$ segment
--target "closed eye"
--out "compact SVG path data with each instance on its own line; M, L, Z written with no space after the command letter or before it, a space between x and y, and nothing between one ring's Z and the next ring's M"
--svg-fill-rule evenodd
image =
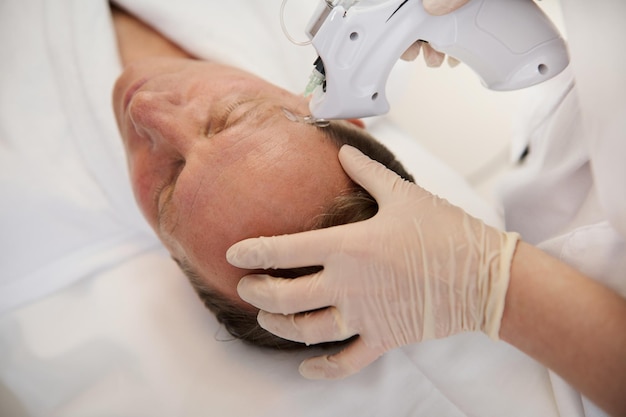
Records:
M245 118L256 114L256 109L264 102L257 98L246 98L244 99L238 100L232 103L227 106L215 125L209 124L207 131L207 136L212 136L232 126ZM255 103L255 106L247 106L246 110L242 112L244 117L236 117L233 121L232 114L243 105L248 104L249 103Z
M243 99L233 102L226 107L220 116L215 123L210 122L207 127L207 130L205 136L211 136L216 134L225 129L227 125L229 117L233 111L237 109L241 105L250 99ZM211 120L211 116L209 119Z
M225 126L228 121L229 117L235 109L241 105L250 100L240 100L238 101L233 103L228 106L225 111L223 115L220 117L219 122L219 126Z

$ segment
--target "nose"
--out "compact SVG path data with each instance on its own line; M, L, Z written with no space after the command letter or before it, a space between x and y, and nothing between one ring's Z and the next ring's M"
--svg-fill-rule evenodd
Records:
M188 141L191 137L192 123L189 119L185 104L180 95L174 92L163 92L139 91L134 95L129 103L128 112L132 125L138 135L149 139L154 147L167 145L175 147L182 153L185 149Z

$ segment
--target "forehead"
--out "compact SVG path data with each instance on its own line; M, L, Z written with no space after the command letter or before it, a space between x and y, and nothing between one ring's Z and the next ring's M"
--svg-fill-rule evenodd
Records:
M181 214L186 220L178 232L178 240L185 249L186 256L206 283L232 298L237 300L236 283L245 273L229 265L225 259L225 252L229 246L238 241L249 237L277 235L297 232L310 229L317 216L321 215L336 196L344 192L351 184L340 165L337 156L337 148L324 134L314 127L292 122L279 114L273 123L265 124L254 133L255 137L264 139L251 148L242 137L230 148L223 153L224 163L219 175L211 180L202 181L202 190L191 194L194 202L190 211ZM240 135L245 129L231 131L232 136Z
M205 170L216 174L204 185L202 193L197 195L198 203L216 207L231 204L236 211L251 212L253 208L263 207L267 210L258 210L259 214L269 217L278 210L282 212L283 218L287 220L286 214L296 215L309 212L308 205L313 204L319 208L320 200L329 198L337 193L340 186L344 186L349 182L339 163L337 156L338 148L318 129L312 126L293 122L284 117L279 106L260 104L240 117L246 119L218 140L224 142L219 156L212 161L215 165L212 170ZM211 163L201 158L188 163ZM271 205L278 206L272 210L268 210Z

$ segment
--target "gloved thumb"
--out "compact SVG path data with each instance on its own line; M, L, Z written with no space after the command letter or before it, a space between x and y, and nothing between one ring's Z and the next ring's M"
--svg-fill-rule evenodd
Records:
M470 0L424 0L423 3L424 9L429 13L435 16L443 15L451 12L457 9L466 4Z

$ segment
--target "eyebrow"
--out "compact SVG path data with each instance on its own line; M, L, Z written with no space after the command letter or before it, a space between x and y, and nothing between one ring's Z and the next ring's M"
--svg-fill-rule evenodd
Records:
M263 109L268 103L262 97L258 97L247 100L244 100L232 109L229 115L233 113L236 109L249 103L255 103L245 111L243 115L240 116L231 123L230 124L226 123L225 129L240 125L244 122L248 121L252 118L257 120L261 114Z

